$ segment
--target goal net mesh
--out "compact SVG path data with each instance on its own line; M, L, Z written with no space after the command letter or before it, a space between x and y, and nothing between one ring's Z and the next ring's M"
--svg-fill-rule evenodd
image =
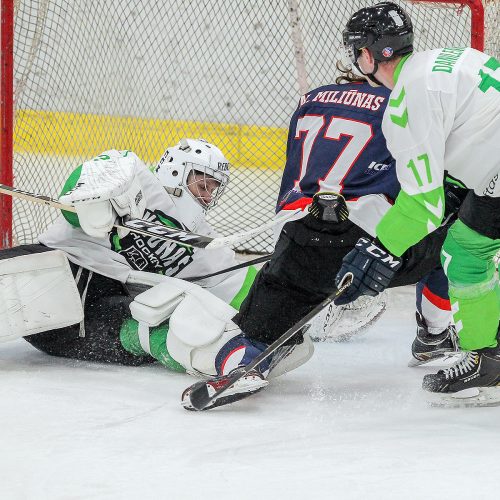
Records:
M68 174L83 161L111 148L133 150L149 165L154 165L167 147L185 137L204 138L221 148L233 165L230 186L221 202L208 218L220 233L227 234L257 226L273 216L285 155L288 122L302 91L333 82L336 76L335 65L340 56L341 32L351 13L374 2L337 0L251 0L247 1L221 0L142 0L138 3L127 0L20 0L15 2L14 74L15 82L14 186L56 198ZM446 46L466 46L471 44L471 11L467 8L435 8L424 5L400 2L412 17L416 30L416 49ZM58 214L56 210L16 200L14 204L13 229L16 244L32 242ZM497 2L486 2L486 51L497 58L500 54L498 35L499 7ZM272 251L272 235L266 233L240 246L239 250L253 252Z

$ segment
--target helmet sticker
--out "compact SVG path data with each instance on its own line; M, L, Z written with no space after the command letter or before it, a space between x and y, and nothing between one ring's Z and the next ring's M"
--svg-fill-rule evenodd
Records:
M404 22L400 15L394 10L389 11L390 18L392 18L398 28L404 26Z
M388 58L392 56L394 52L392 48L390 47L385 47L382 51L382 55L386 58Z

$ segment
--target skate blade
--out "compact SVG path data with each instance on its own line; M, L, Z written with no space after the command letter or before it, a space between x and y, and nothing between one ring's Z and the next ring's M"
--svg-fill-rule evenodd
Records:
M428 393L427 399L428 403L431 407L448 408L488 407L500 406L500 387L485 387L465 389L456 393Z
M443 354L427 358L427 359L418 360L415 358L410 359L408 363L408 367L414 367L426 365L426 367L443 366L448 366L453 364L460 360L463 355L463 352L451 351L453 352L447 352Z
M211 404L203 409L206 410L231 403L247 397L261 390L269 384L269 381L265 379L258 379L255 377L248 379L241 379L232 387L224 392L219 399L214 400ZM185 391L181 403L184 409L191 411L197 411L191 404L189 396L189 391ZM214 392L213 387L209 386L209 393L211 396Z

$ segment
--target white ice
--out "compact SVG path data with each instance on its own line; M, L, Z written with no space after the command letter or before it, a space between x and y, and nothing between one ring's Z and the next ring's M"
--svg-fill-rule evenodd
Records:
M413 333L413 290L410 286L391 293L389 308L381 320L364 335L344 344L318 344L314 358L301 368L273 382L265 391L233 405L200 413L187 412L178 404L181 391L194 380L186 375L169 373L160 367L130 368L58 359L40 353L22 340L0 346L0 498L4 500L149 499L258 499L495 499L500 497L500 408L437 409L427 405L420 387L422 376L432 369L406 367Z

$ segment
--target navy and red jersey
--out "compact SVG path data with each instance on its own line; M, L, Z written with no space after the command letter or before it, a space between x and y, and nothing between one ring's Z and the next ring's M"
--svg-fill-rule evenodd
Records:
M384 87L374 88L367 83L348 83L327 85L314 90L302 97L300 103L291 120L287 145L287 158L277 204L277 211L297 205L303 197L309 198L319 191L331 191L343 194L346 199L354 199L367 194L384 194L393 201L401 188L396 176L395 162L388 150L381 129L382 118L389 99L390 91Z

